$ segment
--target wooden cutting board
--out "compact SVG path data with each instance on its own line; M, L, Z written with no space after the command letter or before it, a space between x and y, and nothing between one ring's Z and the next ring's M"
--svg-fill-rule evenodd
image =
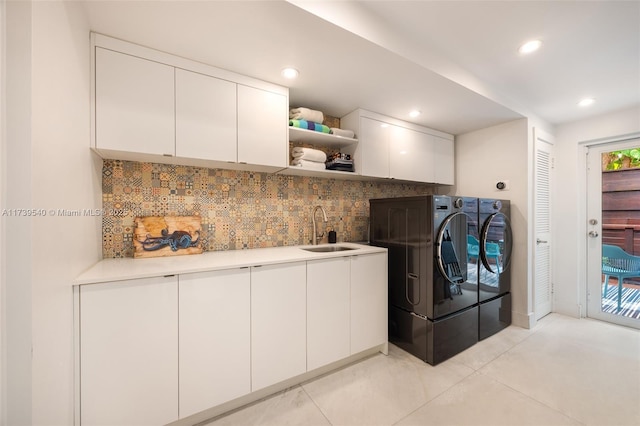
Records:
M146 217L135 217L134 222L134 258L145 258L195 254L199 254L203 252L201 241L201 216L148 216Z

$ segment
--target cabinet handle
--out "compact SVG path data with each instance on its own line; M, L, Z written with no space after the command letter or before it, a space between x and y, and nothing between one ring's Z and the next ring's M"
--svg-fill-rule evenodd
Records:
M173 154L165 154L167 153L163 154L163 156L168 157L173 157Z

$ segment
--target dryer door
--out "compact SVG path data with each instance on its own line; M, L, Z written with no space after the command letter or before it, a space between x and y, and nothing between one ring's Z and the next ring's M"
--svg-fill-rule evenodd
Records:
M487 299L508 292L510 288L508 276L511 259L513 242L511 226L508 217L501 212L496 212L488 216L483 225L480 235L480 255L482 266L480 269L480 296L481 300Z
M437 235L435 247L435 265L433 285L434 317L436 318L464 309L477 303L477 286L473 281L469 281L469 275L468 228L472 220L465 212L457 212L447 217L442 223Z

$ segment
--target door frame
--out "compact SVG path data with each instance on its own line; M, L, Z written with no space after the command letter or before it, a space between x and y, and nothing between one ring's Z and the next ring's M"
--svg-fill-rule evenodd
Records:
M578 282L580 282L578 292L579 302L582 307L580 314L581 317L588 317L599 320L611 322L612 319L619 319L615 323L621 325L627 325L638 329L638 320L627 319L611 314L603 314L592 316L589 315L589 266L588 258L589 254L589 239L588 232L594 229L588 222L589 192L589 173L588 153L590 149L601 148L640 139L640 132L633 132L635 133L578 142L582 149L582 155L579 156L579 167L582 172L579 182L579 191L580 197L579 202L582 207L578 212L578 223L582 223L582 237L578 239L578 253L582 253L578 260L579 272ZM599 241L602 242L602 225L600 222L595 228L599 234ZM616 147L612 147L610 151L616 150Z

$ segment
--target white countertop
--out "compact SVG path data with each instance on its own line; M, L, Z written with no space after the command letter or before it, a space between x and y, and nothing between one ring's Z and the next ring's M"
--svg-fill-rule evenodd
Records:
M76 285L89 284L190 273L229 269L263 265L312 260L386 252L385 248L353 243L340 243L336 244L324 244L316 246L308 245L208 252L202 254L138 259L131 258L119 259L105 259L99 262L79 276L72 284ZM329 252L310 252L302 249L322 246L343 246L355 248L351 250Z

